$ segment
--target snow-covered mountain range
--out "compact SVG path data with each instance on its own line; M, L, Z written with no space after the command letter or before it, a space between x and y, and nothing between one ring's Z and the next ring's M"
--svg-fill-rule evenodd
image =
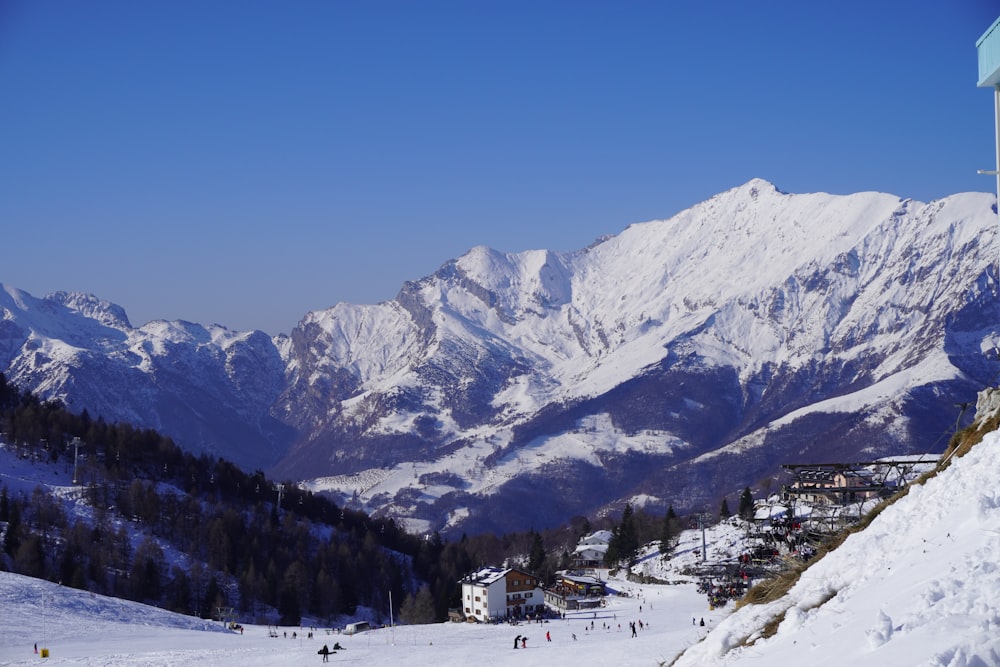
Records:
M343 495L343 501L408 518L417 529L467 530L541 527L628 500L689 510L715 504L720 496L764 481L781 463L871 460L886 455L943 450L964 404L998 375L995 196L968 192L925 204L881 193L789 195L755 179L664 220L637 224L575 252L530 251L510 255L479 246L421 280L406 283L395 300L375 305L341 305L307 314L288 337L162 320L133 328L121 308L88 295L58 293L40 300L9 286L0 290L0 366L13 383L93 415L158 428L182 445Z

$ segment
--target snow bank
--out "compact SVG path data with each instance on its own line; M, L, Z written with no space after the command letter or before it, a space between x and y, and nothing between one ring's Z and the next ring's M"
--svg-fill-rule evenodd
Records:
M849 537L844 544L811 567L785 597L767 605L749 605L724 620L704 641L688 650L675 666L734 665L796 666L808 663L811 667L909 665L968 667L1000 665L1000 434L991 433L977 446L924 486L914 486L908 495L886 509L864 530ZM760 640L760 629L771 619L782 619L774 636Z

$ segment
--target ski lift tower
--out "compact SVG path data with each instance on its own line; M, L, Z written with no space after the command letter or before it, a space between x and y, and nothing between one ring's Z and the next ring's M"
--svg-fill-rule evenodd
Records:
M992 88L994 92L995 114L995 123L996 167L992 170L978 170L982 174L995 175L997 180L998 214L1000 216L1000 18L998 18L980 38L976 43L978 59L978 87L985 88ZM1000 276L1000 267L997 274Z
M74 436L70 444L74 449L74 464L73 479L72 481L74 485L78 484L78 477L77 473L78 467L78 455L80 447L86 446L79 436Z

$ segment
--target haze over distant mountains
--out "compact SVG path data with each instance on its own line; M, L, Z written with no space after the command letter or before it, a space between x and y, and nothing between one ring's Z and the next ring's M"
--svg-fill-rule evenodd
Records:
M995 196L968 192L925 204L880 193L789 195L755 179L664 220L637 224L575 252L529 251L510 255L479 246L420 280L404 284L395 300L374 305L341 305L307 314L290 335L277 337L181 322L151 322L135 329L121 308L93 296L62 292L40 299L7 285L0 292L0 368L18 386L104 418L159 429L184 446L339 494L343 501L408 519L415 529L470 531L548 526L578 514L596 514L627 500L686 511L709 507L747 485L766 485L780 463L861 460L898 454L943 450L964 404L999 374Z

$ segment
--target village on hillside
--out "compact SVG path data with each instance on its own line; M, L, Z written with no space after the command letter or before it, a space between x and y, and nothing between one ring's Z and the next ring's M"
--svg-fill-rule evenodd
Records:
M785 464L788 480L779 493L754 502L749 516L722 517L718 524L700 516L678 537L678 543L664 552L657 544L647 545L639 559L626 572L626 579L646 583L674 583L696 581L700 592L706 595L710 610L742 596L754 581L777 574L791 560L806 561L815 554L818 543L859 519L876 504L937 465L939 456L927 454L888 458L870 462L814 464ZM451 610L450 620L484 623L517 623L564 617L566 613L605 607L607 596L628 594L609 585L611 571L605 560L614 532L600 529L581 537L572 554L572 568L557 572L554 582L548 587L518 564L486 566L462 578L462 608ZM706 535L709 530L714 534L710 541Z

